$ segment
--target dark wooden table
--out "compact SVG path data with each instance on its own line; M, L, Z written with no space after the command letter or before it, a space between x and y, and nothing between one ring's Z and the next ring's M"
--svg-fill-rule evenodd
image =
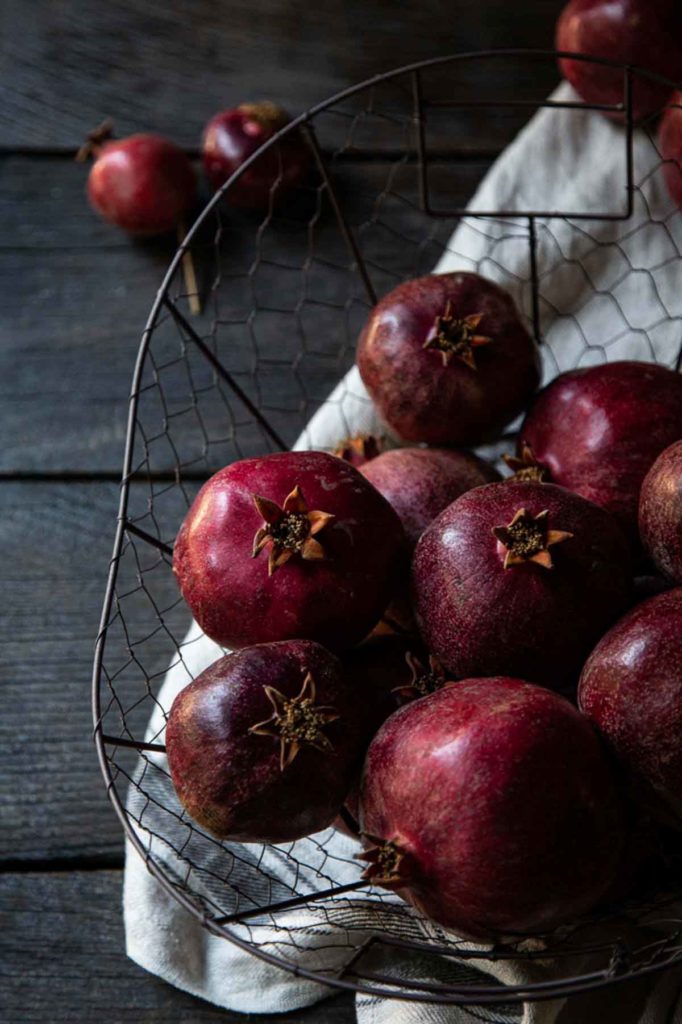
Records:
M0 258L2 275L0 561L4 610L0 623L3 663L0 751L1 860L0 1019L10 1022L172 1021L239 1020L174 990L141 970L125 958L121 914L122 832L105 794L92 744L88 679L115 519L129 381L140 332L169 255L166 247L138 246L96 220L83 199L84 173L71 159L86 130L111 115L120 134L155 128L194 149L203 123L214 111L245 99L272 97L297 112L343 87L393 66L447 52L511 46L548 47L561 0L449 0L325 0L315 5L298 0L194 0L192 4L148 0L4 0L1 118ZM484 172L501 140L462 137L458 141L467 194ZM352 999L336 996L287 1020L352 1021Z

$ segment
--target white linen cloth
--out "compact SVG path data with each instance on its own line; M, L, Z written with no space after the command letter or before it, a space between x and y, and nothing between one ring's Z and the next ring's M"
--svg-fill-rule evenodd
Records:
M634 157L636 190L633 218L624 222L550 220L537 222L544 374L545 381L564 369L615 358L655 359L672 366L682 335L682 285L679 261L682 223L664 189L657 152L647 136L637 133ZM175 798L162 753L142 755L137 774L144 777L145 798L132 786L127 805L144 848L181 881L191 873L191 888L202 893L209 913L232 914L254 906L240 888L263 903L285 900L307 888L312 892L358 879L357 843L333 830L292 844L268 848L197 840ZM130 843L125 861L124 912L128 955L138 964L176 986L226 1008L247 1013L275 1013L310 1005L330 993L326 988L274 966L209 931L158 884ZM528 209L619 212L625 203L624 131L590 111L540 111L496 162L473 199L470 209ZM312 970L338 970L348 958L350 949L381 929L405 937L442 940L443 933L391 894L366 890L281 913L275 921L266 915L230 925L235 936ZM587 1022L622 1003L621 1024L682 1022L681 974L676 971L639 986L637 999L628 988L581 999L577 1013L563 1000L468 1011L464 1008L400 1002L357 994L357 1024L457 1024L475 1019L543 1024ZM520 220L462 220L435 271L475 270L501 283L529 315L527 222ZM310 422L295 447L331 447L350 432L382 430L357 373L353 368ZM479 982L524 983L548 979L566 967L545 961L488 963L431 958L419 977L459 981L479 969ZM162 738L164 718L176 693L222 652L193 625L164 681L146 735L148 740ZM370 953L384 972L412 970L395 950ZM597 929L628 938L627 922ZM589 960L570 962L576 974L590 969ZM256 895L253 878L260 866L263 890ZM570 98L569 86L561 85L554 98Z

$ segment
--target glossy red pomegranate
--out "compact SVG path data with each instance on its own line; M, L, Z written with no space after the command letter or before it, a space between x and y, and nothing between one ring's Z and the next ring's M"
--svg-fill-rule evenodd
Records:
M171 775L178 797L192 818L214 835L244 842L285 842L316 832L331 824L345 798L366 744L361 739L367 728L364 703L350 694L337 659L320 645L303 639L258 645L217 660L178 695L171 708L166 734L166 746Z
M470 490L446 509L426 530L416 547L412 565L413 600L418 626L429 651L457 678L509 674L558 689L575 680L590 648L626 606L631 584L629 547L616 521L601 508L554 484L505 481Z
M290 452L239 461L218 472L202 487L178 533L172 566L185 598L202 629L215 641L232 648L291 638L314 639L337 651L351 646L365 637L381 616L403 571L405 538L394 510L355 468L332 455L320 452Z
M463 493L477 486L499 480L500 476L495 469L483 460L470 453L446 449L414 448L395 449L384 452L362 466L361 472L388 500L399 515L409 542L414 545L426 527L443 509Z
M670 100L671 105L662 118L659 136L659 147L662 158L667 162L664 167L664 174L669 194L678 207L682 210L682 91L675 92ZM679 80L681 74L679 68L676 76Z
M679 78L682 61L682 9L677 0L571 0L564 9L557 23L556 48L637 66L674 81ZM619 104L624 100L624 73L622 69L569 59L561 59L560 66L563 74L586 102L598 104ZM633 76L633 113L637 120L657 112L664 105L671 92L671 86L640 76Z
M647 553L660 573L671 582L682 584L682 441L678 441L663 451L656 460L645 478L640 492L639 515L639 528L642 541Z
M465 936L488 939L549 929L589 909L609 886L619 865L623 838L622 810L609 762L590 723L564 699L544 689L509 677L462 680L401 708L385 722L369 748L363 771L359 820L369 847L367 876L376 884L395 890L433 920Z
M616 514L626 528L633 542L637 542L637 510L641 484L651 465L663 449L682 436L682 375L660 366L644 362L621 361L566 373L558 377L539 394L527 415L519 436L530 445L536 459L549 467L552 481L576 492Z
M495 437L525 406L539 382L537 347L522 323L511 297L499 286L473 273L451 273L421 277L404 283L385 296L373 310L359 340L357 360L362 379L385 421L403 440L440 445L473 445Z
M208 122L203 135L203 158L206 175L215 189L220 188L256 150L290 122L290 117L283 109L268 100L257 103L245 103L217 114ZM225 200L234 206L261 209L267 209L271 201L281 201L304 180L311 167L311 152L299 131L294 131L284 136L278 144L259 157L225 193Z
M172 142L157 134L136 134L124 139L110 140L111 125L106 124L91 134L89 141L79 153L79 159L91 155L96 159L88 176L87 193L91 205L104 219L134 235L157 235L173 230L190 212L196 201L196 176L187 155Z
M593 651L582 672L579 688L579 705L597 726L629 773L636 792L649 810L682 823L682 671L682 588L676 588L646 600L626 614L603 638Z

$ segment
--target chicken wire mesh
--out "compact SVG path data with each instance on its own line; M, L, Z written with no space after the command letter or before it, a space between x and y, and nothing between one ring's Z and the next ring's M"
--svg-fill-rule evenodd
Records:
M574 366L618 358L653 360L680 369L682 217L665 195L654 118L633 129L630 94L638 73L623 68L622 128L617 129L620 157L607 209L588 201L579 209L463 209L498 151L536 109L557 120L583 105L573 95L537 100L553 76L553 52L458 55L402 69L352 89L307 113L288 129L304 131L316 159L316 172L280 204L273 181L270 208L261 216L233 210L216 195L187 236L207 295L202 316L188 315L180 248L157 295L142 340L133 379L118 525L96 654L93 691L96 743L110 796L131 841L162 885L211 930L272 963L333 986L417 1001L453 1002L468 1007L473 1020L516 1021L520 1000L546 999L607 984L682 961L682 886L674 863L656 877L653 887L546 936L489 947L464 942L427 921L400 900L362 881L354 841L331 829L293 844L263 846L216 841L189 819L175 797L164 756L163 735L170 697L158 698L170 663L175 690L198 672L197 653L205 641L194 627L170 572L173 538L202 481L234 459L287 448L339 441L372 414L352 368L356 339L374 299L405 279L448 266L482 273L510 289L542 347L545 381ZM512 448L513 430L492 453ZM313 429L322 414L327 425L321 435ZM505 963L516 971L510 985Z

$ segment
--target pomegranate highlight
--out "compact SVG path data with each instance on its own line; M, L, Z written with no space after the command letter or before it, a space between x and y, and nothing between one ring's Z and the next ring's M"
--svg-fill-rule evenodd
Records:
M166 730L166 748L172 780L181 803L196 822L216 836L246 842L285 842L311 834L330 825L341 806L357 769L364 748L359 739L368 728L363 720L365 704L352 697L344 683L339 661L321 646L310 641L297 640L251 647L218 660L179 693L172 706Z
M427 647L456 678L508 674L560 690L575 680L591 647L626 606L632 582L628 544L616 521L601 508L554 484L505 481L470 490L451 505L428 527L417 545L412 564L413 601L417 623Z
M640 492L639 513L639 529L644 548L660 573L670 582L682 584L682 441L678 441L663 451L656 460L645 478Z
M682 589L676 588L648 599L630 611L604 636L587 661L581 676L578 693L580 706L597 726L629 774L635 792L648 810L664 820L682 825L682 679Z
M522 323L511 297L499 286L471 272L421 276L399 286L384 297L373 310L359 340L357 362L363 382L386 422L403 440L440 445L468 446L494 439L508 422L521 412L540 381L537 347Z
M374 884L394 890L435 921L469 938L490 939L551 929L592 907L612 883L620 863L623 840L623 813L610 764L589 721L560 696L515 678L466 679L402 707L385 722L370 746L363 771L360 800L360 823L368 846L366 875Z
M277 454L239 461L218 472L201 488L176 538L172 568L192 613L207 635L224 646L237 649L253 644L295 638L313 639L336 651L350 647L365 637L381 616L398 583L405 564L405 537L398 517L386 500L350 465L330 454L310 451Z

